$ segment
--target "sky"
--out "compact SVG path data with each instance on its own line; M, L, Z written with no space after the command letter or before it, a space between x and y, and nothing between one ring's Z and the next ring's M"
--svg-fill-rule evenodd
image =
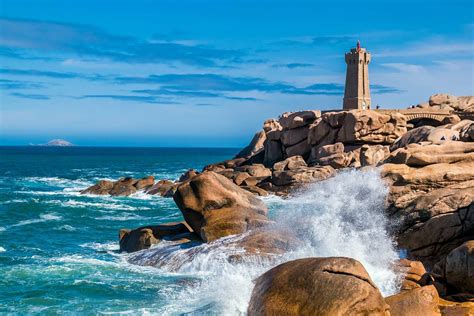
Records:
M474 0L426 1L331 1L327 0L217 1L73 0L0 0L0 145L42 144L57 137L84 146L244 147L266 119L276 118L283 112L310 109L330 110L342 108L346 64L343 55L359 41L372 55L369 74L373 104L385 108L403 108L426 101L433 94L474 95Z

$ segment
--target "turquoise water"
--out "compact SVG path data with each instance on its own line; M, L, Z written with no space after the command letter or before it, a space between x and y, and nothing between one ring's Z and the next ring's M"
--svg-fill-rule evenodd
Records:
M118 251L118 229L123 228L133 228L141 225L183 220L172 199L140 194L130 197L92 197L79 195L78 191L91 185L100 179L115 179L125 176L139 177L153 175L158 179L175 179L189 168L200 169L207 164L231 158L239 149L164 149L142 148L96 148L0 147L0 313L37 313L41 314L76 313L90 314L105 313L161 313L171 293L193 278L186 276L161 273L155 269L129 265Z

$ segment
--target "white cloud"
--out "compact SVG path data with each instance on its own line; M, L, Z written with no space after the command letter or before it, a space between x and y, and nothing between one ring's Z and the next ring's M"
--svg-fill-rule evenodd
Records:
M425 67L420 65L404 63L384 63L380 65L386 67L402 72L414 73L418 73L426 71Z

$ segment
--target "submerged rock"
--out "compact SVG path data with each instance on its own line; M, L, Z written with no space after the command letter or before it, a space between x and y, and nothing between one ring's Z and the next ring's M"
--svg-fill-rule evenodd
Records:
M141 190L146 189L154 185L154 177L152 176L147 176L149 177L145 177L137 181L134 186L137 190Z
M110 191L113 187L115 182L106 180L100 180L94 185L80 192L82 194L87 194L104 195L108 195Z
M193 232L191 228L184 222L178 223L169 223L140 227L132 230L128 229L121 229L119 233L119 237L120 251L133 252L149 248L153 245L158 243L162 240L167 238L172 240L180 235Z
M193 232L191 228L184 222L178 223L169 223L142 227L131 230L127 229L121 229L119 233L119 237L120 251L133 252L149 248L153 245L158 243L165 238L172 239L179 235Z
M330 258L311 258L289 261L269 270L258 278L255 283L248 309L248 315L365 315L389 315L387 307L380 292L362 265L355 259L332 257Z
M110 195L113 196L128 196L140 190L146 190L153 186L154 182L154 176L149 176L141 179L136 179L129 177L122 178L116 181L100 180L94 185L80 192L82 194Z
M254 264L257 262L270 264L277 260L278 256L291 250L296 248L301 242L295 237L293 233L289 231L267 228L253 230L239 235L225 237L206 243L195 240L182 241L169 243L162 243L151 249L135 253L129 257L129 262L135 264L165 268L170 271L177 271L185 265L190 264L196 259L211 257L216 261L224 260L229 263L235 264L244 263Z

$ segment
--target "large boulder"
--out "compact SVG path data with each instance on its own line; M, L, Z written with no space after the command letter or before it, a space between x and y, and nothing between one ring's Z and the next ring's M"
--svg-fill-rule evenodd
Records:
M266 139L266 135L264 131L258 131L254 136L251 141L249 145L248 145L239 152L235 157L236 158L248 158L263 150L264 143Z
M157 194L164 197L169 197L173 195L176 188L178 184L174 183L173 181L167 180L159 180L152 186L148 188L145 192L146 194L155 195Z
M284 129L293 129L311 124L318 118L321 116L321 112L316 110L312 111L311 109L307 111L293 112L287 112L282 114L279 120L279 122Z
M294 170L298 170L296 169L307 167L307 165L305 161L302 156L293 156L289 158L288 158L273 165L273 170L275 171Z
M384 114L374 111L362 111L355 110L347 112L344 122L337 136L337 141L345 143L363 143L392 144L394 141L407 132L405 116L399 113Z
M112 188L109 192L110 195L115 196L128 196L136 192L137 192L137 187L136 189L135 184L139 181L130 177L126 177L126 178L119 179L119 180L115 182L113 187Z
M252 165L248 165L240 166L233 169L236 171L241 172L245 172L254 177L267 177L271 176L271 170L263 165L261 164L254 164Z
M445 109L453 111L468 112L474 112L474 96L459 96L459 97L447 94L435 94L429 97L429 107L432 109Z
M263 129L266 134L266 139L271 140L280 140L281 134L281 132L283 128L279 122L277 120L273 119L269 119L264 122Z
M445 265L444 277L447 283L456 289L461 292L474 293L474 240L468 240L460 246L452 250L445 259Z
M340 142L334 144L321 146L322 147L313 147L312 150L309 161L316 164L321 165L328 165L336 169L348 167L352 161L353 156L349 153L344 152L344 144Z
M325 180L334 174L335 170L330 166L317 166L313 167L303 167L293 170L273 171L271 180L274 185L279 186L283 186L305 184L313 182Z
M451 163L462 161L466 162L469 161L474 161L474 143L466 142L447 142L439 145L433 144L428 145L416 144L411 144L404 148L400 148L391 153L386 162L390 163L403 164L411 166L424 166L432 164Z
M140 179L136 179L129 177L122 178L116 181L101 180L94 185L82 191L81 190L81 194L93 194L102 195L123 196L127 196L132 194L140 190L147 190L151 188L154 184L154 176L148 176Z
M340 127L334 127L329 124L323 117L328 117L328 121L331 117L326 114L324 114L322 118L317 120L309 126L308 137L308 143L311 145L315 145L322 146L332 144L336 142L337 135L339 131ZM338 114L334 114L335 117Z
M364 145L360 148L359 159L361 166L373 166L377 165L382 162L390 155L390 151L388 146L380 145Z
M474 112L474 96L460 96L456 99L458 99L458 105L456 109L459 111L466 112Z
M445 142L455 141L459 141L459 131L454 130L446 128L445 128L441 126L440 127L434 128L430 133L427 138L427 141L432 143L435 144L441 144Z
M402 292L385 298L385 302L390 306L390 316L408 316L412 315L415 316L419 315L428 316L438 316L442 315L438 306L439 302L439 296L435 287L431 285Z
M334 258L311 258L289 261L269 270L258 278L255 283L248 309L248 315L370 315L388 315L388 309L380 292L362 265L354 259L332 257Z
M289 147L306 140L308 136L308 126L304 126L289 130L285 130L282 132L280 140L285 147Z
M138 180L135 184L135 188L138 190L143 190L148 188L154 185L154 178L153 176L149 176Z
M285 151L286 157L299 156L303 156L305 159L308 158L311 150L311 146L309 144L306 139L298 143L289 147L285 147Z
M460 136L460 140L467 142L470 141L470 142L474 142L474 122L472 121L469 122L471 123L466 124L461 128L459 132Z
M231 181L221 175L211 172L204 172L179 185L173 197L177 205L181 211L187 223L191 226L194 231L200 235L203 240L209 242L225 236L243 233L253 228L262 226L268 222L267 215L268 210L262 201L249 192L240 188Z
M106 180L100 180L94 185L88 188L81 191L80 193L83 194L105 195L108 195L110 191L113 187L115 182Z
M453 109L458 107L458 98L455 96L447 94L435 94L431 96L430 95L429 102L430 107L442 109L448 107Z
M271 167L277 162L283 160L284 154L284 150L282 144L279 140L271 140L267 139L264 144L264 162L263 162L266 167Z
M390 148L390 151L395 151L396 149L405 147L410 144L423 142L427 140L434 127L425 125L426 126L421 126L410 130L399 138L396 141Z
M190 169L181 175L178 181L178 182L182 182L186 181L190 179L196 175L200 173L199 172L193 169Z

